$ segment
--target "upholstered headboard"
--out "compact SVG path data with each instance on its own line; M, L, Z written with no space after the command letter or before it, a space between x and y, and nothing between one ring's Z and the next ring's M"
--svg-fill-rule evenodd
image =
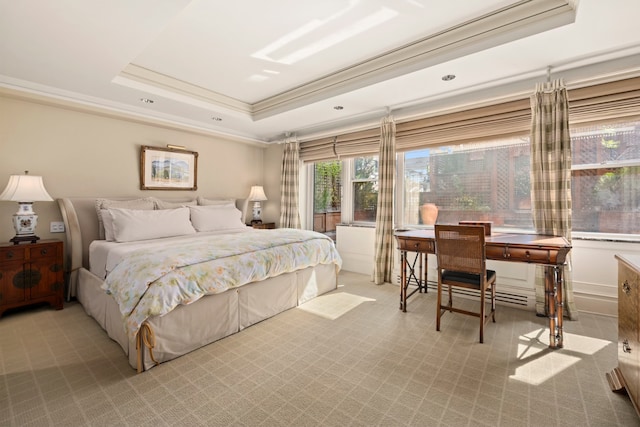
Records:
M66 239L65 254L65 271L68 277L67 299L76 295L76 290L78 270L82 268L89 269L89 246L91 242L100 238L99 222L96 210L96 197L92 198L63 198L57 200L65 226ZM236 205L242 212L242 217L245 222L248 202L246 199L236 199ZM170 202L185 202L195 199L191 197L187 199L161 199ZM109 197L109 200L131 200L137 197Z

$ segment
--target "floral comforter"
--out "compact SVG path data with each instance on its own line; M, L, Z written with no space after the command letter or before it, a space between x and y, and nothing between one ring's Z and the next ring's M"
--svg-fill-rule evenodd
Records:
M190 304L205 295L220 293L232 288L271 277L320 264L333 264L341 268L341 259L332 240L323 234L305 230L281 229L277 230L256 230L228 235L217 235L201 238L174 246L154 244L151 248L134 250L117 265L107 277L102 287L114 297L126 322L127 331L133 338L146 318L166 314L180 304Z

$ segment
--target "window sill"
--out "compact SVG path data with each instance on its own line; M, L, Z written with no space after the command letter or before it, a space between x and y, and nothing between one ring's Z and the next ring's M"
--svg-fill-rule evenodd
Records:
M577 232L572 232L572 240L598 241L603 242L610 242L633 243L640 243L640 235L617 234L607 233L599 233Z

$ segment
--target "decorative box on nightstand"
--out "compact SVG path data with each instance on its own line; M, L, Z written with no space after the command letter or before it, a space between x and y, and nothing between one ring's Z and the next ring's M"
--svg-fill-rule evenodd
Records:
M58 310L63 308L64 279L63 272L63 242L55 240L44 240L37 243L29 244L0 244L0 316L8 309L37 303L46 302Z
M255 229L275 229L275 223L271 222L269 223L260 223L252 224L252 227Z

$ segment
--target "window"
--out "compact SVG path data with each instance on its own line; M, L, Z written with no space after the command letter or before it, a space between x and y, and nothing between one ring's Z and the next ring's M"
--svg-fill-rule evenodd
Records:
M460 220L491 220L496 227L533 230L530 199L530 149L528 135L519 138L425 149L406 152L401 157L403 166L399 169L402 200L401 225L429 225L427 206L434 204L438 207L438 223L454 223ZM571 128L572 148L572 232L640 234L640 120L635 122L602 124Z
M493 221L495 226L511 228L532 229L533 225L530 211L529 168L530 151L528 138L524 137L494 141L438 147L407 152L403 157L402 225L431 225L434 221L430 207L437 206L437 219L439 223L456 223L461 220L486 220Z
M353 208L353 218L354 222L371 222L375 223L377 207L378 185L378 160L377 156L370 156L368 157L358 157L353 159L353 172L351 182L352 186Z
M314 171L313 230L331 235L335 234L336 226L341 220L341 191L342 161L328 161L314 163Z
M572 143L572 222L574 231L633 234L640 234L640 121L626 123L585 126L571 129Z

